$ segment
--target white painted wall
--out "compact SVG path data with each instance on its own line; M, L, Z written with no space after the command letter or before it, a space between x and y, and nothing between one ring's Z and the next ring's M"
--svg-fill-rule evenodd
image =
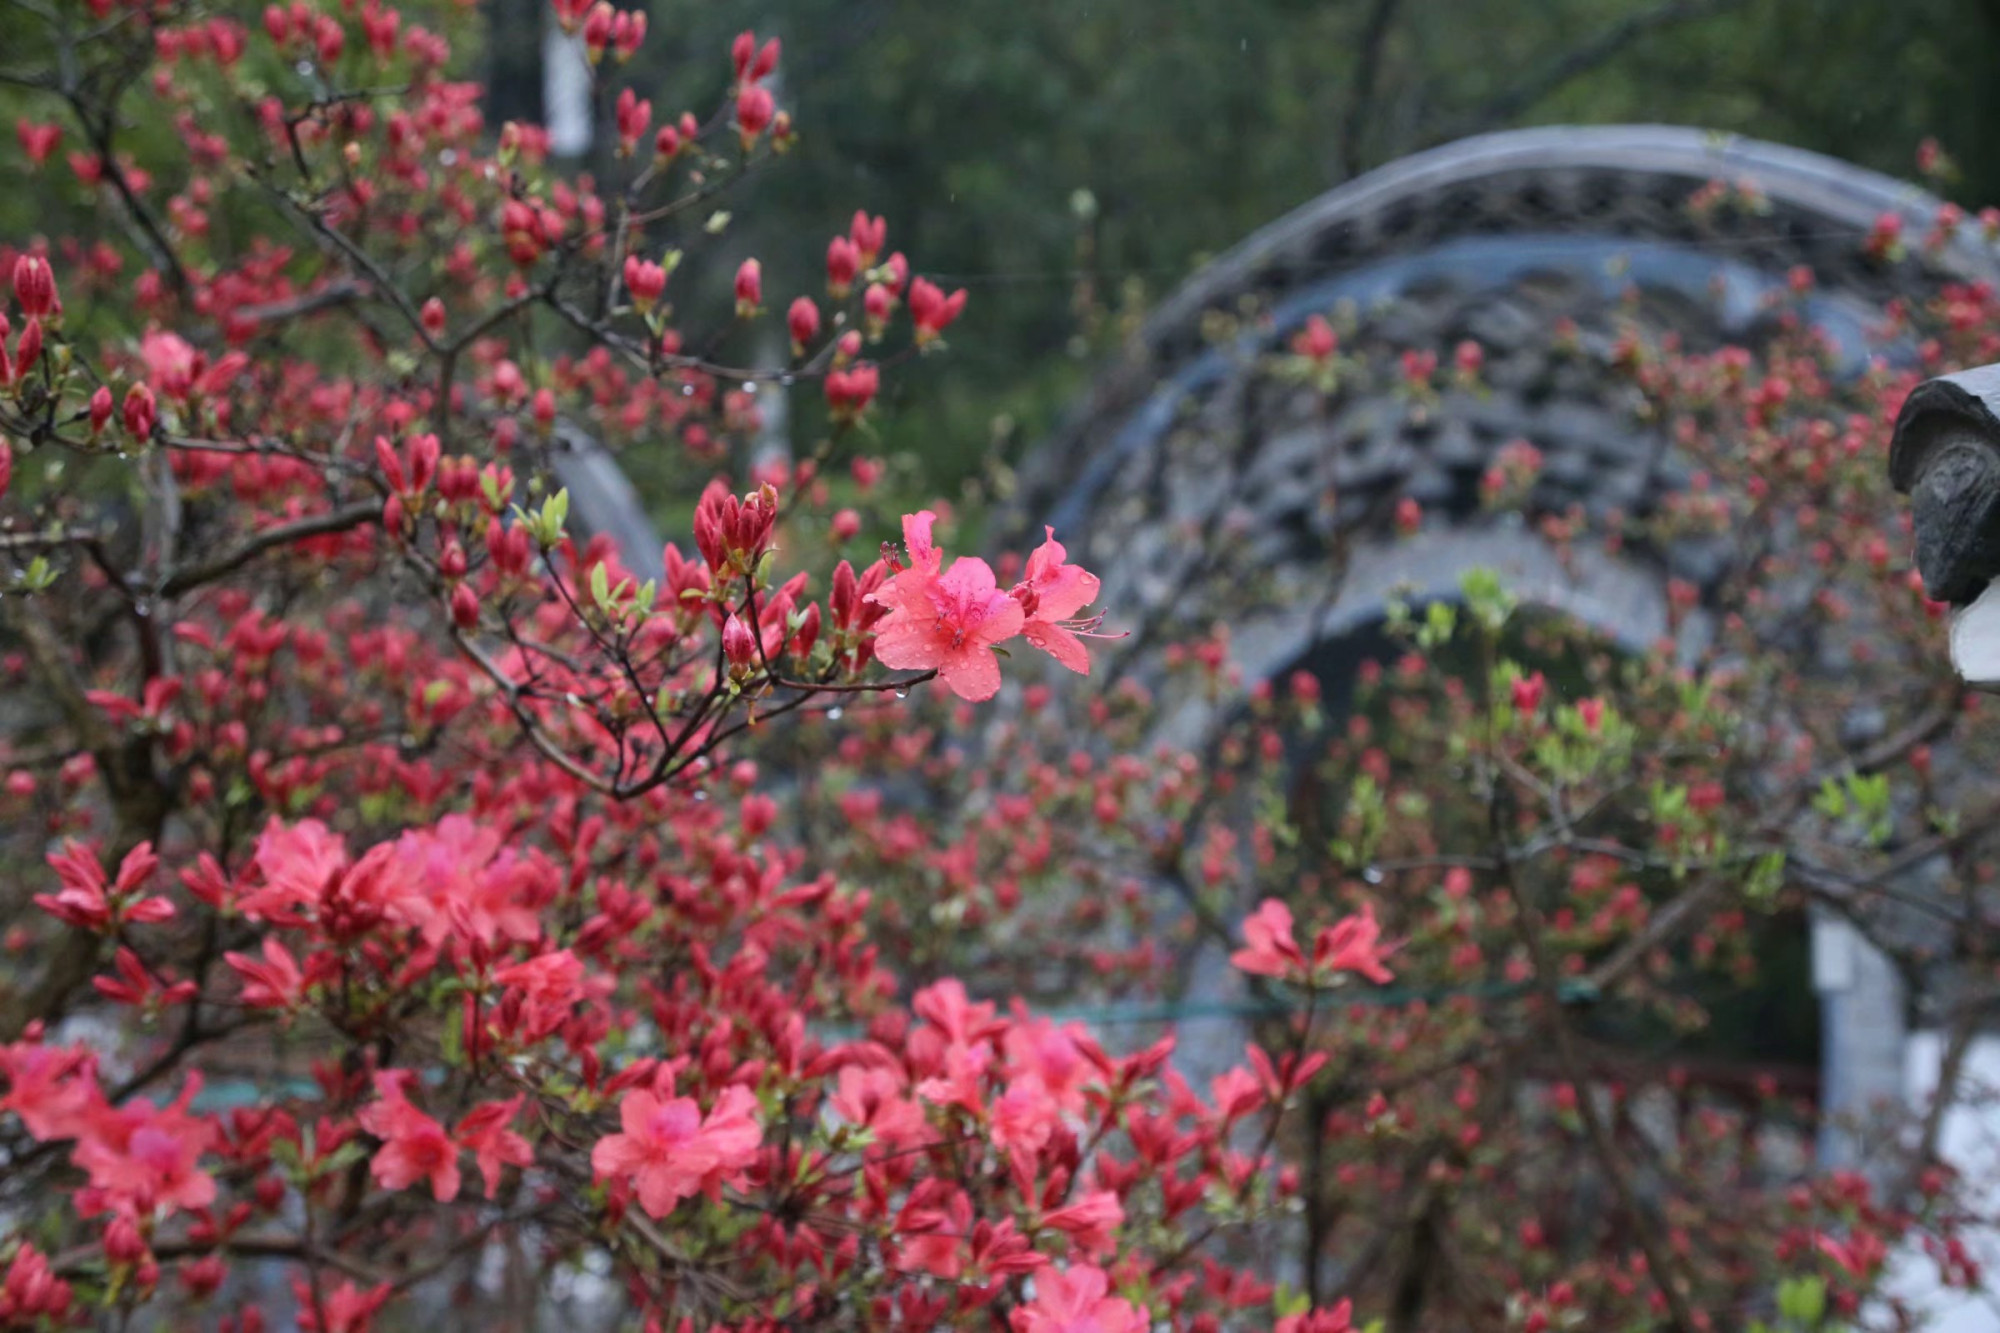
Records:
M559 157L577 157L587 152L592 140L591 95L591 74L580 35L565 35L554 21L552 11L544 35L544 110L552 155Z
M1976 1039L1968 1055L1957 1098L1941 1125L1940 1155L1971 1180L1986 1185L1986 1209L2000 1211L2000 1037L1989 1036ZM1942 1289L1935 1264L1915 1246L1893 1257L1887 1289L1909 1300L1930 1317L1926 1333L2000 1333L2000 1231L1983 1227L1962 1236L1975 1259L1983 1266L1988 1291L1975 1293ZM1912 1107L1928 1106L1936 1088L1945 1040L1937 1031L1913 1032L1906 1044L1906 1089Z

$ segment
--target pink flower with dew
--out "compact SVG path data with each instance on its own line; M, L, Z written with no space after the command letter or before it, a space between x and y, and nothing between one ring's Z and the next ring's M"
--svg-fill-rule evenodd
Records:
M1020 634L1027 618L1018 600L999 590L992 568L978 557L961 557L941 574L942 557L930 539L935 515L925 511L905 518L906 545L913 563L887 581L870 599L889 610L876 629L875 654L884 665L895 670L936 670L941 681L963 700L977 702L992 698L999 690L1001 678L993 647Z
M1088 676L1090 667L1088 655L1079 635L1093 635L1100 618L1077 619L1078 612L1095 600L1100 590L1100 579L1078 566L1066 563L1066 549L1055 540L1051 527L1045 529L1046 541L1029 556L1023 580L1010 594L1021 603L1026 617L1022 632L1029 642L1071 670Z

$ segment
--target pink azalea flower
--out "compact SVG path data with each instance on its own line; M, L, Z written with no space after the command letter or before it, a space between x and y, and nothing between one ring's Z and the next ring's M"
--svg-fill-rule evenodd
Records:
M1066 549L1053 538L1053 528L1045 528L1046 541L1028 557L1024 579L1010 594L1021 602L1026 617L1022 632L1029 642L1071 670L1088 676L1090 668L1088 654L1077 634L1090 632L1096 622L1074 620L1080 610L1096 599L1100 588L1099 578L1080 567L1066 563Z
M598 1178L625 1178L634 1184L641 1208L651 1217L663 1217L682 1200L702 1191L715 1195L724 1181L737 1175L752 1162L761 1141L754 1095L739 1085L725 1089L705 1118L691 1097L664 1098L644 1089L627 1093L620 1105L621 1132L603 1138L592 1151L592 1166Z
M213 1141L215 1128L207 1121L189 1113L186 1107L199 1090L199 1080L191 1078L178 1100L162 1109L141 1098L116 1108L102 1107L89 1117L74 1153L75 1164L89 1174L91 1188L100 1194L102 1206L121 1212L146 1214L160 1208L193 1210L207 1207L217 1197L214 1179L196 1166Z
M1318 933L1315 941L1314 960L1316 969L1354 972L1379 985L1392 981L1392 974L1381 964L1385 952L1380 945L1380 930L1371 904L1366 904L1359 915L1347 917Z
M303 1003L306 979L293 957L275 935L265 937L262 944L263 962L233 950L224 954L224 961L244 978L242 1001L252 1008L294 1009Z
M924 1135L926 1123L922 1108L904 1095L906 1081L896 1070L879 1068L869 1069L849 1065L840 1069L835 1090L829 1099L832 1109L851 1124L871 1130L877 1142L893 1147L920 1141Z
M484 1183L487 1197L492 1198L498 1190L503 1166L509 1164L525 1168L533 1163L533 1152L526 1139L508 1128L523 1103L523 1095L518 1095L504 1101L488 1102L475 1107L462 1118L454 1134L461 1147L473 1153Z
M1311 1311L1279 1318L1273 1333L1348 1333L1352 1328L1352 1301L1344 1299L1332 1308Z
M1110 1253L1115 1246L1115 1233L1125 1220L1125 1214L1117 1194L1109 1190L1098 1190L1086 1194L1075 1203L1048 1213L1043 1219L1043 1225L1069 1234L1078 1248L1086 1254L1097 1257Z
M85 1115L102 1100L95 1078L95 1057L81 1048L47 1045L35 1040L24 1040L0 1048L0 1072L8 1081L6 1096L0 1096L0 1110L18 1114L29 1133L39 1140L74 1137L80 1133Z
M244 895L237 906L252 920L285 925L303 925L327 888L351 863L344 843L339 836L318 820L307 820L288 826L273 818L259 838L252 864L263 885Z
M106 931L118 922L155 923L172 918L175 908L166 897L138 897L139 889L159 864L150 843L141 843L123 857L115 881L109 883L93 852L75 841L66 842L64 850L48 858L62 885L61 893L37 895L33 900L38 907L68 924L91 931Z
M870 599L890 610L876 629L875 654L884 665L895 670L935 670L945 685L961 698L974 703L992 698L1000 688L1000 671L992 647L1020 634L1026 617L1018 600L999 590L992 568L978 557L961 557L940 574L942 557L930 540L935 514L925 511L905 517L906 545L913 563L887 581Z
M1016 1309L1010 1318L1014 1333L1143 1333L1149 1322L1143 1313L1128 1300L1108 1295L1109 1283L1106 1273L1095 1265L1074 1264L1065 1272L1042 1270L1034 1278L1035 1298L1031 1304Z
M374 1316L393 1295L393 1286L385 1282L364 1291L350 1281L345 1281L325 1295L323 1303L316 1302L310 1285L303 1279L295 1279L293 1287L299 1303L298 1323L303 1333L368 1333ZM324 1328L320 1321L320 1314L324 1314Z
M374 1081L379 1100L364 1108L357 1118L364 1129L384 1141L370 1165L377 1183L391 1191L403 1190L420 1180L428 1179L435 1199L447 1203L456 1197L461 1181L458 1159L459 1149L437 1121L407 1101L402 1071L377 1072Z
M1231 955L1232 964L1247 973L1281 978L1304 967L1304 957L1293 937L1293 918L1288 908L1277 899L1266 899L1244 925L1246 947Z
M1030 1073L1014 1079L992 1105L991 1136L995 1146L1028 1162L1045 1146L1061 1121L1060 1109L1038 1075Z

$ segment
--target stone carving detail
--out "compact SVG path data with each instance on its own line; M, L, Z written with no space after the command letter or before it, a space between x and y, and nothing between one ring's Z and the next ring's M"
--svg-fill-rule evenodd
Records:
M1958 606L1974 601L2000 572L2000 419L1994 412L2000 401L2000 365L1991 365L1928 381L1912 392L1899 413L1892 444L1889 477L1899 491L1913 496L1917 567L1932 598Z

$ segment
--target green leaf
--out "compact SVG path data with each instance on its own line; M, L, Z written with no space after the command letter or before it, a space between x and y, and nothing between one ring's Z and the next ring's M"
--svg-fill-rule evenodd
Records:
M1774 899L1783 884L1786 859L1784 850L1775 850L1764 855L1755 862L1745 882L1744 891L1751 902L1766 905Z
M1514 600L1507 592L1497 571L1482 567L1468 571L1461 580L1461 592L1468 610L1477 621L1490 632L1499 630L1511 616L1515 608Z
M1824 1317L1826 1305L1826 1293L1824 1280L1816 1276L1801 1276L1780 1283L1778 1291L1778 1310L1784 1318L1808 1328L1816 1327Z

